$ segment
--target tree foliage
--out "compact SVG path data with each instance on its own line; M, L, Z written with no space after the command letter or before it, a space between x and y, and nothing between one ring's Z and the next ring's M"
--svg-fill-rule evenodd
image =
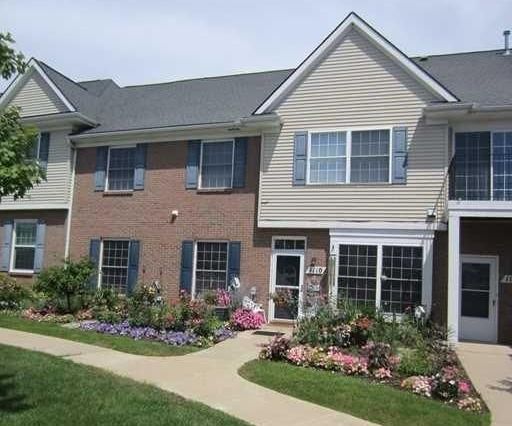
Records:
M21 125L20 109L12 106L0 111L0 198L11 194L15 199L23 197L33 186L46 177L44 171L39 165L37 159L31 154L34 150L34 146L37 142L37 130L31 127ZM16 72L23 73L27 66L23 54L16 52L12 45L14 41L9 33L0 33L0 75L4 80L12 77Z

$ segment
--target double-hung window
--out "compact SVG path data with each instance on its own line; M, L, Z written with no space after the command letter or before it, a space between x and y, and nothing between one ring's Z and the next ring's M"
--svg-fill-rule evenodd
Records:
M11 272L23 272L32 273L34 270L36 244L37 228L37 224L34 220L29 222L22 221L14 223L13 242L11 260Z
M109 191L129 191L134 189L134 178L136 147L130 147L114 148L109 148L108 157L107 180L106 189Z
M218 189L229 188L233 187L234 140L223 140L221 141L203 141L201 145L200 187L204 189Z
M378 129L376 130L354 130L319 132L311 132L309 143L308 168L308 183L313 184L373 183L390 183L391 129Z
M198 241L196 245L195 280L195 295L210 291L214 291L218 289L227 289L228 283L228 242L214 242Z
M101 250L100 281L100 287L111 289L118 293L127 293L128 285L129 252L130 248L130 240L103 240Z

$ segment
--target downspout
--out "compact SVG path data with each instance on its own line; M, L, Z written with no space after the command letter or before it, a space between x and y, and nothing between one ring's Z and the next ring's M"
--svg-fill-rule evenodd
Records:
M77 155L77 148L73 146L70 141L70 146L73 151L73 155L71 175L71 182L70 195L69 193L70 198L68 212L67 222L66 227L65 250L65 259L69 259L70 243L71 221L72 214L74 193L75 179L75 174Z

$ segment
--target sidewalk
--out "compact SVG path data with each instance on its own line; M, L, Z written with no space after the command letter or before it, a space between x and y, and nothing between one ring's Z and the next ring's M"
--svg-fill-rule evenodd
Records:
M512 348L507 346L473 343L459 343L457 346L457 352L462 363L474 384L491 410L493 426L509 426L512 422Z
M64 357L78 363L98 367L128 378L152 384L160 388L200 402L256 425L304 426L313 424L317 426L359 426L372 424L355 417L287 396L246 381L237 374L238 368L246 362L257 357L259 349L258 345L267 341L268 337L254 335L250 332L240 333L237 338L228 340L206 350L179 357L151 357L128 354L86 344L56 338L0 328L0 343Z

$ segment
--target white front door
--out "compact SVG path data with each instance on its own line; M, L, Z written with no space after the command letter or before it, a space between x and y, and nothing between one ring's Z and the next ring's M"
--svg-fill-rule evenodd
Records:
M286 297L291 303L285 304L279 303L275 303L271 300L270 306L271 320L293 320L297 318L301 311L304 262L304 255L300 254L280 252L275 252L272 256L272 275L271 280L272 292L274 295L279 294Z
M497 301L498 279L498 262L496 257L486 256L471 256L461 256L461 272L460 327L460 338L466 340L472 340L486 342L497 342Z

